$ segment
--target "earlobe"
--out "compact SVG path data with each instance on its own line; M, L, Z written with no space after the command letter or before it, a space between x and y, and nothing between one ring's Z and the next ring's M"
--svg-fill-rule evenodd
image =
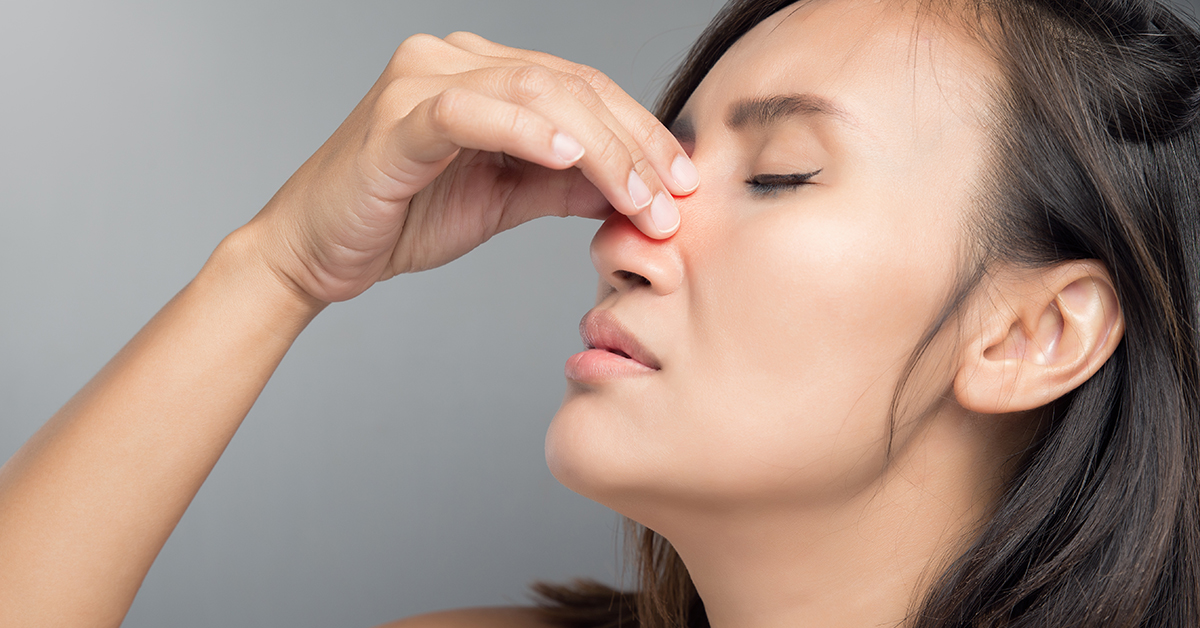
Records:
M980 300L976 320L980 325L964 346L961 365L954 380L955 395L960 404L968 410L990 414L1020 412L1041 407L1068 393L1092 376L1114 352L1123 334L1123 319L1113 283L1103 265L1095 260L1082 260L1035 271L1013 271L995 275L987 298Z

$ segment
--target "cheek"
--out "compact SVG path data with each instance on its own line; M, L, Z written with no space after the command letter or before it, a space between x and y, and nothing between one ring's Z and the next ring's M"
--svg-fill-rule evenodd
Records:
M914 230L889 215L810 211L793 209L763 211L730 228L731 237L690 259L692 334L687 343L693 352L675 387L689 391L677 401L694 417L708 417L697 423L710 431L694 441L713 467L745 482L734 490L753 491L752 485L777 483L786 478L794 495L800 483L816 489L862 484L880 470L890 429L889 412L896 383L909 355L947 293L949 260L936 261L945 251L914 251L908 232Z
M918 223L918 212L876 210L897 204L882 191L866 201L831 198L824 204L769 208L737 216L693 199L687 228L674 239L688 276L682 291L629 306L629 322L669 355L669 367L656 376L568 395L547 434L546 453L551 470L564 485L646 523L670 503L704 507L737 503L794 503L841 499L870 485L884 468L892 397L905 362L949 290L953 265L952 230ZM916 242L947 242L945 247L911 245ZM855 215L846 207L867 207Z
M781 210L758 217L732 240L724 264L703 276L725 275L708 287L708 304L730 332L736 331L746 346L753 346L764 369L783 372L796 367L808 373L828 367L877 375L879 368L908 353L930 321L941 297L947 292L951 261L939 252L913 246L916 239L905 224L879 216L833 216L816 212L810 214ZM732 287L732 299L720 294Z

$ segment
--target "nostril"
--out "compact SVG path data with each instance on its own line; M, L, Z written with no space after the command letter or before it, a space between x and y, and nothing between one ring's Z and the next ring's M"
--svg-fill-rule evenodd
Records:
M635 285L644 285L648 286L652 284L648 279L641 275L623 270L614 271L614 275L623 282Z

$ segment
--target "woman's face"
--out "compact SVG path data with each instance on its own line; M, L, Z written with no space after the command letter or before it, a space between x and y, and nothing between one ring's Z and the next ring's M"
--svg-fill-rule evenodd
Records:
M649 240L616 213L602 225L591 246L600 279L598 305L585 320L585 333L598 348L573 357L567 364L568 392L546 438L550 469L566 485L649 525L666 509L690 511L736 507L791 507L843 499L874 484L886 466L892 398L906 362L950 294L961 259L963 226L983 164L985 141L982 78L993 72L976 48L935 23L893 3L817 1L784 10L755 27L724 55L689 100L674 128L702 174L699 191L679 201L684 222L677 235L666 241ZM950 369L923 369L907 385L931 403L950 390ZM904 448L905 431L899 430L892 452Z

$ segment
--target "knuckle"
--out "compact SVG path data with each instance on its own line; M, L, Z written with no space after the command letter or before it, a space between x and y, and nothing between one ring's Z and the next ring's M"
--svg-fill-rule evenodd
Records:
M416 34L405 39L396 49L385 70L385 74L394 77L418 73L431 57L437 54L436 50L445 44L437 37L427 34Z
M429 34L422 33L418 33L407 38L399 45L393 58L400 59L426 54L439 47L444 43L440 38Z
M643 175L650 174L655 177L657 176L647 158L647 156L643 150L635 147L629 151L629 156L633 164L634 169Z
M518 66L511 70L509 90L511 94L522 104L530 102L548 93L553 90L556 80L549 69L538 65Z
M592 89L599 94L605 94L609 92L614 88L615 84L606 74L595 68L580 64L576 64L572 73L586 81Z
M652 149L667 151L673 142L673 138L658 119L647 113L637 117L630 130L640 142Z
M599 140L596 150L596 159L603 163L620 166L627 171L634 163L628 147L613 134L609 133Z
M444 38L445 42L455 45L465 45L480 43L484 38L474 33L467 31L456 31L451 33Z
M561 76L561 81L566 88L580 100L588 104L591 104L600 100L594 89L586 79L576 74L568 73Z

